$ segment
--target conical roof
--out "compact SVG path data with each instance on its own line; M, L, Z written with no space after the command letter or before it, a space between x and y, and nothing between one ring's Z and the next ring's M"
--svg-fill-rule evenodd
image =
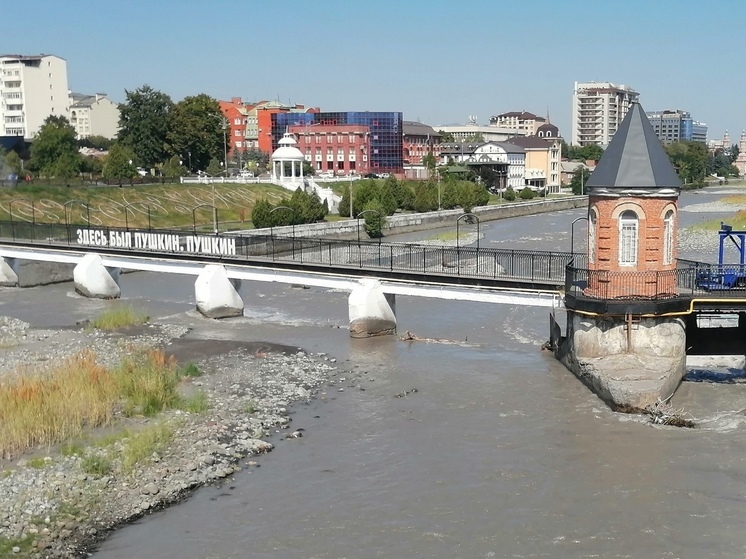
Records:
M661 143L640 104L634 102L585 185L589 191L634 190L680 190L682 184Z

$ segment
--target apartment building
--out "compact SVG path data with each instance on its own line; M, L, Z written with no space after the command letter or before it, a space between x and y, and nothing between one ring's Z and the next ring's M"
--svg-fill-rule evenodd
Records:
M639 99L639 93L626 85L616 85L610 82L593 82L583 83L575 82L573 94L571 144L581 146L596 144L606 148L633 103Z
M646 114L656 134L663 144L668 144L681 141L693 141L707 143L707 124L693 120L689 112L678 110L664 110L662 111L648 111Z
M506 142L514 144L523 148L525 152L525 169L524 173L525 185L531 187L542 190L546 187L550 194L559 193L561 188L561 139L556 136L545 139L535 135L523 137L515 137L507 140Z
M75 128L77 138L82 139L92 136L100 136L110 139L116 138L119 128L119 121L120 113L118 105L107 98L106 93L98 93L91 95L70 93L70 101L69 118L71 125Z
M512 130L521 131L526 135L536 135L539 127L546 123L547 119L526 111L512 111L490 117L490 126L494 126Z
M0 56L0 136L22 136L27 140L31 140L39 130L46 118L50 116L63 116L69 119L70 100L68 90L67 65L65 59L52 55L25 56L8 54Z
M288 131L298 137L297 147L304 154L304 160L310 164L317 173L328 172L338 175L356 174L363 175L369 173L370 135L370 130L368 126L357 124L330 124L317 123L308 125L288 125Z

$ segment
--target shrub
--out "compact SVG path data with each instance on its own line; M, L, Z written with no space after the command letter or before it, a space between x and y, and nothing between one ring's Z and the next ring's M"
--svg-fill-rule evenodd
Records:
M111 330L145 323L148 319L147 315L137 311L132 307L126 304L116 303L114 307L105 311L91 322L91 327L104 330Z
M503 193L503 197L505 200L510 202L515 201L516 197L516 194L512 187L508 187Z
M91 475L95 475L102 476L108 474L112 469L112 465L108 458L100 454L93 454L84 457L81 462L81 468L84 473Z
M367 203L363 211L368 211L365 215L365 231L370 238L379 238L383 236L383 226L385 222L386 215L384 206L377 198Z
M534 191L527 187L526 187L520 191L519 196L522 200L529 200L533 199L536 195Z

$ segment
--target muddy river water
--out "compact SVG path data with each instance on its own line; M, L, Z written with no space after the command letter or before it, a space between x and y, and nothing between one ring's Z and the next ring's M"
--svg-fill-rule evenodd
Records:
M93 556L97 559L380 558L598 557L665 558L743 558L746 554L746 391L740 370L716 378L722 382L684 382L674 401L691 412L701 426L693 430L649 426L642 418L613 413L540 345L548 338L548 309L399 297L397 303L398 328L439 342L403 341L396 337L352 341L347 334L347 293L243 282L246 317L228 324L204 320L193 312L193 278L139 273L121 277L123 298L147 310L152 318L193 324L192 337L288 343L335 357L340 368L367 371L363 388L328 387L324 397L294 410L292 426L306 429L302 439L273 438L276 450L259 458L261 467L245 470L221 486L204 488L181 504L149 516L114 533ZM95 315L105 303L70 296L70 283L33 289L4 291L0 311L40 326L62 326ZM569 250L569 225L583 210L482 223L482 247ZM718 193L683 194L683 205L716 201ZM711 216L705 213L681 212L682 227Z

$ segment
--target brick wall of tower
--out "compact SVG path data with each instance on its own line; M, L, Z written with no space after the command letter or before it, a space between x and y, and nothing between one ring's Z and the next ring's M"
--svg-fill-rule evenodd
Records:
M588 294L604 298L631 297L649 297L676 294L677 225L678 219L677 200L669 198L647 198L631 197L613 198L590 196L589 201L589 212L595 212L595 242L589 239L589 248L595 245L595 254L589 254ZM627 210L633 210L638 216L638 240L636 266L620 265L619 251L620 241L620 215ZM672 238L672 256L670 263L664 263L665 242L664 237L664 218L669 209L674 211ZM589 237L594 234L589 228Z

